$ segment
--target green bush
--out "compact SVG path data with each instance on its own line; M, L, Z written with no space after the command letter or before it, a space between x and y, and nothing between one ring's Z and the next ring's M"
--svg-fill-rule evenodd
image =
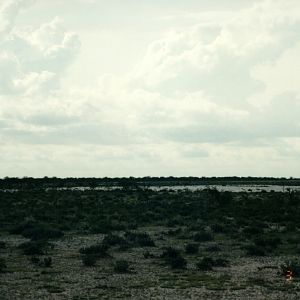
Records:
M225 267L229 266L229 261L225 259L221 258L214 259L210 257L203 257L196 265L198 269L204 271L208 271L213 269L213 267Z
M154 242L148 233L145 233L129 232L130 231L126 232L124 236L129 243L133 246L146 247L155 247L155 243Z
M26 230L32 229L36 227L37 226L37 222L33 220L27 220L23 222L17 225L16 225L9 230L10 234L22 234L23 231Z
M213 269L214 263L213 259L209 257L205 257L201 259L196 265L199 270L204 271L208 271Z
M6 263L4 259L5 258L0 258L0 273L6 272L5 271L7 267Z
M86 266L90 267L95 265L97 261L97 256L89 254L85 255L84 255L81 257L83 265Z
M6 243L4 241L0 241L0 249L5 249L6 247Z
M59 238L63 237L64 234L61 230L57 229L51 228L48 226L44 225L40 225L29 229L25 229L22 233L23 236L32 240L38 241L39 240L45 240Z
M212 234L208 232L202 231L203 232L199 232L195 234L193 238L194 240L194 241L198 242L202 242L211 241L213 240L213 238Z
M271 251L276 248L277 248L280 243L282 243L280 237L276 236L261 236L254 239L254 244L257 246L268 249L270 251Z
M221 258L218 258L214 260L213 265L213 266L218 267L228 267L229 265L229 261L225 259Z
M52 258L50 257L45 257L43 260L43 266L48 268L51 267L52 267Z
M197 254L199 250L199 244L195 243L188 243L185 247L185 252L188 254Z
M19 245L18 248L22 250L24 255L43 255L45 251L45 248L48 247L48 244L43 242L37 241L27 241L29 242L25 242Z
M45 257L42 259L40 259L37 255L36 257L35 255L30 257L30 262L37 266L41 267L45 267L48 268L52 267L52 258L50 257Z
M129 268L130 266L128 262L129 261L123 260L117 260L114 264L114 271L118 272L119 273L127 273L129 272Z
M224 231L224 225L223 225L216 223L214 224L212 224L211 227L212 231L216 233L223 233Z
M174 269L181 269L186 267L187 263L185 259L182 256L179 250L176 249L171 247L167 247L163 252L161 256L165 261L168 264Z
M262 235L264 233L263 228L262 226L248 226L243 229L243 233L247 236L250 237L256 235L256 236L258 235Z
M111 234L106 235L103 240L103 244L110 246L114 246L118 245L123 246L128 244L126 240L124 238L114 234L109 233Z
M30 262L35 265L39 265L40 263L40 258L39 257L34 255L35 256L31 256L30 258Z
M221 249L219 245L215 243L213 244L212 244L206 247L205 250L208 252L217 252L221 251Z
M148 251L147 251L143 253L143 255L145 259L154 258L155 256L151 253Z
M107 250L108 252L108 246L105 244L99 244L101 243L93 245L86 247L80 248L79 252L82 254L89 255L93 255L97 257L104 257L108 256Z
M246 254L250 256L265 256L266 254L266 252L264 248L260 246L258 246L254 244L250 244L245 246Z

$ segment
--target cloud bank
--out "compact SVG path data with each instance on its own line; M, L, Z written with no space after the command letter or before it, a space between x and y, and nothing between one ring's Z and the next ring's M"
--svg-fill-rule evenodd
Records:
M97 84L89 86L65 83L69 68L80 57L81 37L65 28L62 16L58 17L54 14L52 20L38 26L18 26L16 21L25 9L28 13L35 4L31 1L4 1L0 10L0 123L1 175L27 176L109 176L184 175L208 176L217 175L300 176L300 121L300 71L299 54L300 4L296 1L257 1L247 8L225 13L221 16L212 12L193 12L193 25L173 26L160 33L160 38L152 41L141 59L137 59L135 67L125 74L103 74L100 69ZM93 9L94 1L86 5ZM185 18L191 18L187 11ZM176 22L177 15L171 21Z

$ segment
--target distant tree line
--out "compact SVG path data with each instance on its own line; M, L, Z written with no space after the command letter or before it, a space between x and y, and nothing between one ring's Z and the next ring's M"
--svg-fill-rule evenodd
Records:
M107 178L109 177L97 178L93 177L89 178L69 178L47 177L40 178L26 177L21 178L15 177L6 177L0 180L0 189L33 189L56 188L89 187L94 188L103 186L112 187L117 186L125 188L134 188L152 186L157 186L196 185L216 185L255 184L278 185L289 186L296 185L300 185L300 178L294 178L258 177L239 177L235 176L227 177L175 177L171 176L167 177L153 177L148 176L144 177L121 177Z

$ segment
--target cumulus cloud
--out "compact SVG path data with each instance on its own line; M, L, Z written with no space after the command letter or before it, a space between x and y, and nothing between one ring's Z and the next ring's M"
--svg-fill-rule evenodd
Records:
M15 22L16 19L20 11L20 10L33 3L35 1L33 0L4 0L4 1L0 6L0 38L9 33L10 33L14 26Z
M250 8L229 14L224 18L201 21L201 12L195 19L195 25L182 28L172 28L150 44L144 56L133 71L124 75L103 74L95 86L62 86L61 81L68 67L79 53L80 43L78 35L65 29L59 17L41 25L21 29L14 25L18 13L26 1L6 2L0 13L4 17L0 27L0 129L3 151L10 151L14 143L23 145L28 149L34 148L36 152L45 151L42 164L52 175L56 172L50 167L56 159L58 165L65 160L69 172L77 159L84 157L96 168L111 169L113 159L125 170L123 175L162 174L154 170L159 165L165 174L199 175L198 171L214 169L214 165L221 171L217 175L239 175L239 164L243 164L243 170L249 170L247 174L264 175L267 166L271 176L274 169L272 162L277 161L277 169L288 173L288 168L278 161L285 155L290 158L287 166L300 165L296 159L298 152L300 125L297 117L300 113L299 96L299 80L300 76L298 31L300 27L300 4L295 0L282 1L276 0L259 2ZM267 161L262 169L255 170L248 157L260 163ZM24 155L20 163L34 160ZM133 169L136 164L142 167L139 172ZM170 160L177 162L177 166L169 165ZM11 161L13 156L7 155L7 161ZM86 168L83 162L78 170ZM78 172L71 175L89 175ZM92 167L91 176L96 171ZM186 170L181 174L177 170ZM114 169L110 175L116 174ZM58 158L55 151L60 153Z
M15 20L21 9L34 2L33 1L19 0L14 1L5 1L0 11L0 18L1 22L0 29L0 64L1 70L0 93L5 94L10 94L31 95L42 91L48 93L59 87L60 79L65 70L77 54L80 47L80 42L77 35L65 30L60 20L56 18L52 21L35 28L18 29L14 26Z

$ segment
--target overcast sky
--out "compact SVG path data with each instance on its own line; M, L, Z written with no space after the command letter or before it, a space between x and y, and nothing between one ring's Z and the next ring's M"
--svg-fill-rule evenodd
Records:
M63 176L219 176L287 176L300 177L300 0L209 0L0 0L0 176Z

